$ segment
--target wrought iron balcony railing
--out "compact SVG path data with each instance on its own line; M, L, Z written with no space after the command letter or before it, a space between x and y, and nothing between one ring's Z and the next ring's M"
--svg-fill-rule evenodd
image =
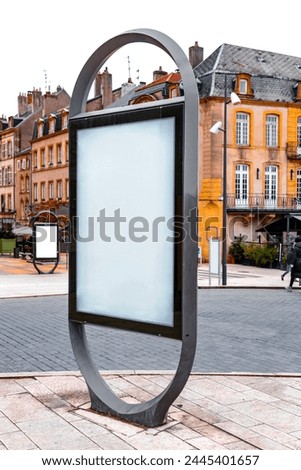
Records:
M279 210L286 209L292 210L301 209L301 199L290 195L274 195L254 194L244 195L239 197L234 194L227 194L227 208L230 209L263 209Z

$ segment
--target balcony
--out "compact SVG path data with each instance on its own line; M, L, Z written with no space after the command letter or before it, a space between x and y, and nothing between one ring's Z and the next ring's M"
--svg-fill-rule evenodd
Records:
M294 159L301 159L301 148L300 143L292 141L288 141L286 145L286 152L287 158Z
M301 198L285 195L277 195L268 197L263 194L250 194L246 196L239 198L234 194L227 194L227 210L236 210L240 211L247 210L270 210L274 211L287 210L301 210Z

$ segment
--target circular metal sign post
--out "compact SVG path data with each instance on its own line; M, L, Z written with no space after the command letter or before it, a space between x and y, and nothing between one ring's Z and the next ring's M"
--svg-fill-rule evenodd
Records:
M92 409L149 427L161 425L166 421L168 409L184 388L190 374L194 359L196 344L197 280L198 126L198 92L192 68L186 56L176 43L162 32L146 29L139 29L123 33L111 39L98 48L86 62L76 82L71 100L69 122L70 136L70 215L73 229L69 262L69 317L70 337L76 359L89 388ZM167 388L151 400L138 404L130 404L119 398L104 381L94 363L89 350L85 329L87 323L173 338L182 342L178 366L174 376ZM119 108L110 108L92 113L85 112L88 94L95 77L108 58L122 46L136 42L150 43L164 50L178 66L185 96ZM121 221L128 224L127 238L120 233ZM152 241L144 232L152 226Z

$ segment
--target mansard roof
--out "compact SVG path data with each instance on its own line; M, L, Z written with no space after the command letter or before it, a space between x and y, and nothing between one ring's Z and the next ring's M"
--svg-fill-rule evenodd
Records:
M226 91L231 91L232 82L238 74L249 74L251 77L251 83L254 95L254 99L258 100L279 101L293 101L295 94L295 86L301 79L301 58L277 53L227 44L223 44L218 48L212 54L193 69L199 82L199 91L201 97L210 96L224 96L224 77L226 73L229 78L228 83L229 89Z

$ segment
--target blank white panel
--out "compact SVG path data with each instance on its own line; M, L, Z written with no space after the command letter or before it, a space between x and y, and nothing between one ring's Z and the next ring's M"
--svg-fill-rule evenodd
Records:
M52 259L57 258L58 254L57 251L58 247L57 232L57 225L36 225L36 249L35 254L36 258L40 258L45 259L50 258Z
M77 307L79 311L136 321L173 326L174 272L174 245L169 239L174 235L168 223L174 216L175 144L175 117L78 130L77 137L77 202L78 232L76 245L77 253ZM115 217L115 221L104 221L103 212L101 222L98 218L104 209L106 217ZM122 218L118 222L116 214Z

